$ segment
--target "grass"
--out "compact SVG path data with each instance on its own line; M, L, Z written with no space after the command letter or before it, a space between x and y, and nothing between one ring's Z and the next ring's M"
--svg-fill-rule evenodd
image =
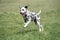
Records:
M26 1L22 0L0 0L0 40L60 40L60 0L24 0ZM44 31L43 32L39 32L38 29L38 28L33 22L29 24L30 25L26 28L23 27L23 23L24 23L22 16L18 13L20 12L19 9L19 3L21 7L25 5L30 5L29 8L29 10L37 12L41 9L42 11L41 16L40 14L41 18L41 24L43 25L44 29Z

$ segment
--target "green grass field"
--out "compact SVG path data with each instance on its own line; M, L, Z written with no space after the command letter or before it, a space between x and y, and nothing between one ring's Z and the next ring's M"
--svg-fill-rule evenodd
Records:
M0 0L0 40L60 40L60 0ZM42 32L40 32L39 33L38 28L33 22L29 24L30 25L26 28L23 27L23 23L24 23L22 16L19 14L20 10L19 12L20 8L19 10L19 4L21 7L25 5L30 5L29 8L30 11L39 12L40 8L42 11L42 12L40 16L41 16L41 24L43 25L44 29L44 31Z

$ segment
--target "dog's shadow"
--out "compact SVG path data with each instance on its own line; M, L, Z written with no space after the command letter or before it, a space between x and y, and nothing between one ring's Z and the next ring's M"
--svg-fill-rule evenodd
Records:
M31 32L35 32L39 30L35 29L32 29L26 30L21 29L20 31L15 34L23 34Z

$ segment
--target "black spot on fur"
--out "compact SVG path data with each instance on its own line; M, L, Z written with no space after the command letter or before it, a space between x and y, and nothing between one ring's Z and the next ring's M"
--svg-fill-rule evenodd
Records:
M37 20L35 18L34 20L35 24L37 24Z

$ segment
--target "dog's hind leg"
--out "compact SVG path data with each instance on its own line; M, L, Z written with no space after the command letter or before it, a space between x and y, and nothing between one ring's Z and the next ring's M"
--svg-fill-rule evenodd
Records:
M44 26L40 25L40 21L37 21L37 24L39 28L40 33L42 30L43 32L43 27Z
M37 26L37 22L36 19L34 19L34 22Z
M40 19L37 17L36 16L36 21L39 28L40 33L42 30L43 32L43 27L40 23Z

